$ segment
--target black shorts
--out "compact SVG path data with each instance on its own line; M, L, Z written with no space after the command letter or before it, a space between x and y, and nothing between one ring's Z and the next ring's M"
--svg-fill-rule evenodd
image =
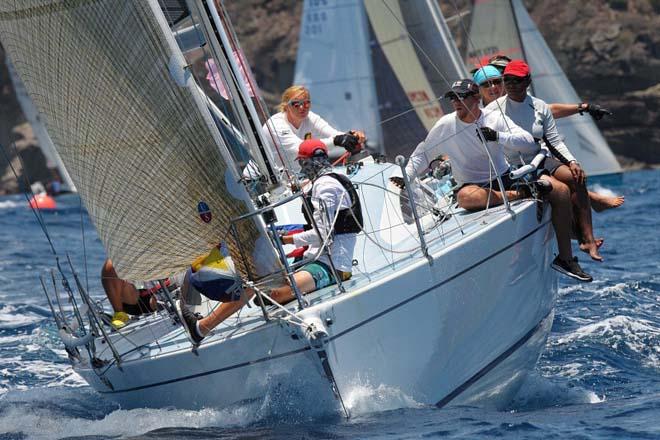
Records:
M464 184L456 190L456 194L461 189L466 186L471 185L475 185L484 188L491 188L497 191L502 191L500 188L499 183L497 179L493 179L493 180L489 182L475 183L466 183ZM501 176L502 183L504 187L504 190L509 190L513 188L514 184L514 180L511 179L508 172Z
M137 304L129 304L123 303L123 311L130 315L137 316L144 314L153 312L153 311L149 303L152 295L139 295Z

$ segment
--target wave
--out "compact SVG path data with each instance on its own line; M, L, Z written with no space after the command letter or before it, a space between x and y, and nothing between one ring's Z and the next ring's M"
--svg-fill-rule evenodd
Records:
M603 345L621 355L628 357L632 354L644 366L649 368L660 369L660 349L657 345L660 341L660 328L657 323L647 319L622 315L617 315L581 326L574 330L564 334L552 335L549 341L550 346L555 348L563 346L567 347L574 346L581 342L595 343Z
M569 382L562 381L545 377L536 372L528 375L509 408L518 411L533 411L545 408L584 404L594 404L603 402L605 398L599 396L592 391L576 386Z
M3 200L5 201L0 201L0 209L13 209L19 207L25 207L27 202L21 202L10 200Z
M54 389L34 389L18 393L8 393L1 402L0 411L0 432L35 440L69 437L132 437L142 435L152 431L171 428L197 429L211 427L235 428L248 425L255 422L254 408L248 405L226 410L204 409L200 410L150 409L145 408L126 410L106 401L88 388L77 390L56 388Z

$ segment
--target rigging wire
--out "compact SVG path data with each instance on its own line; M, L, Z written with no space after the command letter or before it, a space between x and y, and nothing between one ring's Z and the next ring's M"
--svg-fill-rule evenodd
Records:
M12 142L14 152L20 163L23 171L23 177L25 181L23 183L25 186L23 193L29 206L42 230L48 242L51 252L56 258L58 255L46 226L44 218L38 210L38 203L35 198L36 196L31 187L30 180L24 164L16 146L15 142ZM21 180L15 168L12 163L7 151L1 144L0 149L12 172L18 184L21 185ZM30 202L28 191L35 203L34 207Z

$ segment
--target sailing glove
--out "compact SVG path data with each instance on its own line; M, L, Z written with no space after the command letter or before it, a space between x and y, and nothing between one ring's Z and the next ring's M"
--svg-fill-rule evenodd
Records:
M398 177L397 176L393 177L389 177L391 178L389 180L400 189L404 189L405 187L405 182L402 177Z
M585 111L591 115L595 120L600 120L606 115L611 116L612 112L596 104L586 104L582 103L579 108L579 114L582 115Z
M477 136L480 137L479 135L479 131L480 131L486 141L495 141L495 143L498 139L498 132L488 127L482 127L477 129Z
M335 136L333 140L334 145L340 146L345 148L349 153L353 154L359 152L361 149L359 142L359 138L356 136L349 133L339 135Z

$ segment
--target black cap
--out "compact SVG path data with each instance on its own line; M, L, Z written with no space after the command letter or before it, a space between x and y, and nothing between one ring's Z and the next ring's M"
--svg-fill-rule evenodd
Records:
M451 89L444 94L444 97L447 98L453 95L457 95L461 97L466 97L470 95L479 93L479 88L475 82L471 79L463 79L456 81L452 84Z

